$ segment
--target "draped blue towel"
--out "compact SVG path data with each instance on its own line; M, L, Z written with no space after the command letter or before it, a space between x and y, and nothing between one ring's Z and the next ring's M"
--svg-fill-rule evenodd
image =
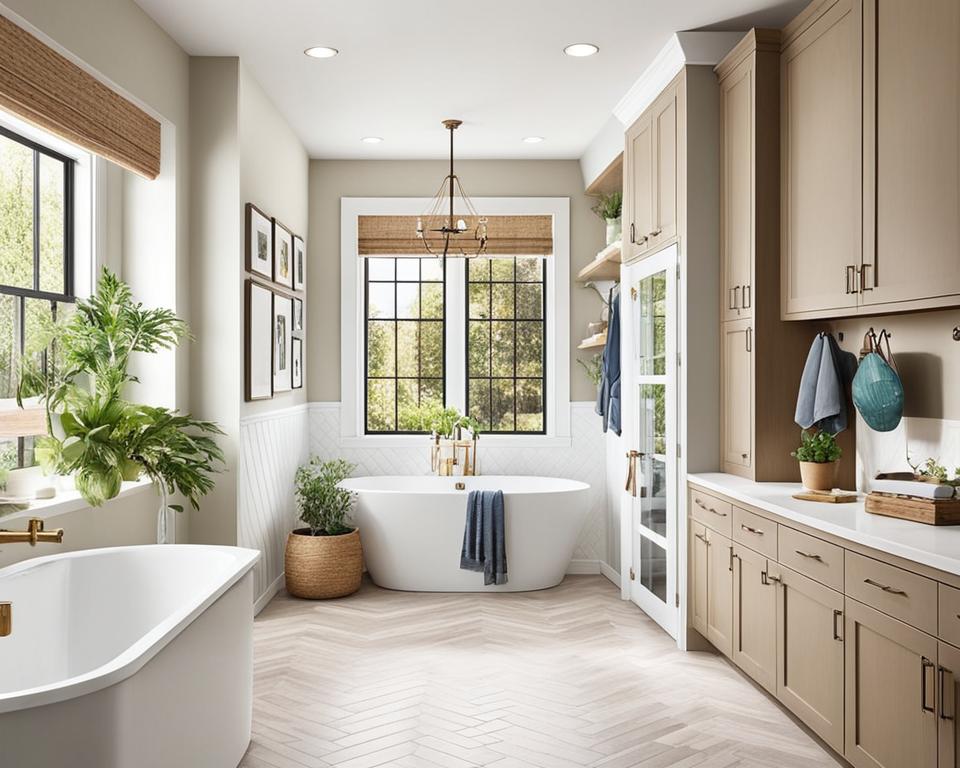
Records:
M484 572L484 585L499 585L507 583L507 562L505 550L505 522L503 493L499 490L493 491L470 491L467 501L466 516L460 568L466 570Z
M621 435L621 414L620 410L621 394L620 323L620 296L615 287L610 293L609 304L610 309L606 342L602 356L601 375L595 411L602 416L602 426L604 433L609 429L617 435Z

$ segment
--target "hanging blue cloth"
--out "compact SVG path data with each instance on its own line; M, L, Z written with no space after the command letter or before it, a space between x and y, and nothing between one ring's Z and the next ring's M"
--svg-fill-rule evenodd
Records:
M602 356L601 377L595 410L603 419L603 431L612 430L616 435L621 435L621 369L620 346L620 296L619 291L616 287L610 290L607 338Z

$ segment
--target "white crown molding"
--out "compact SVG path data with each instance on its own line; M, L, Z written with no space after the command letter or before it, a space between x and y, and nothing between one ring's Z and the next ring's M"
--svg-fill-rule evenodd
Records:
M715 65L743 38L744 32L678 32L673 35L647 68L613 110L614 115L625 127L631 125L686 65Z

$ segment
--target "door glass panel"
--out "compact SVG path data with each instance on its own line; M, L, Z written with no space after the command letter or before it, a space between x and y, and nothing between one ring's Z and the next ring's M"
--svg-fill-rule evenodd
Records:
M639 495L641 525L660 535L666 535L667 495L666 440L665 428L666 414L666 384L643 384L637 389L639 449L643 456L638 467L642 488Z
M666 290L667 278L664 270L641 280L638 285L638 304L637 331L634 336L635 348L635 357L637 361L639 375L664 375L666 371Z
M666 550L652 541L643 537L639 537L640 557L640 567L639 578L641 585L663 602L667 601L667 571L668 563Z

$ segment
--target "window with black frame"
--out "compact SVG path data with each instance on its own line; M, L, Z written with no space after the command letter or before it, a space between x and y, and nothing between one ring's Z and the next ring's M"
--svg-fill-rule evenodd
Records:
M364 259L366 368L365 373L365 433L370 434L423 433L420 416L420 407L430 405L442 406L445 402L445 263L444 259L408 257Z
M470 258L467 262L467 413L479 422L482 432L507 434L544 434L547 427L544 407L546 392L546 323L546 277L544 260L537 257Z
M71 309L74 302L73 269L73 210L74 160L0 126L0 400L16 397L20 360L26 355L37 355L46 365L43 330L46 322ZM0 440L0 470L33 465L32 438L21 438L17 440Z

